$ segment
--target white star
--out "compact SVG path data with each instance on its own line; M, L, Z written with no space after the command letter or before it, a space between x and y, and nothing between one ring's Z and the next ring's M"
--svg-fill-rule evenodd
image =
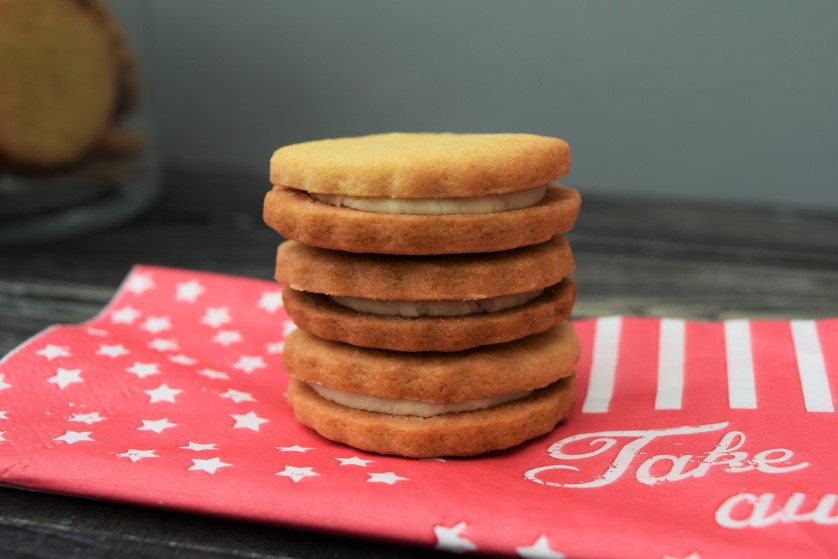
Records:
M205 289L199 282L194 279L190 280L191 281L178 283L176 287L175 301L183 301L191 303L194 303L198 296L204 293Z
M153 334L156 334L163 331L171 329L171 323L169 317L163 316L159 317L153 316L149 316L140 326L140 328Z
M115 324L131 324L140 316L141 312L138 310L130 306L126 306L114 311L111 315L111 321Z
M450 527L439 525L433 527L434 533L437 539L436 549L442 550L455 553L460 553L477 550L477 546L467 538L461 535L467 526L464 521Z
M155 458L160 456L155 454L155 450L144 450L130 449L130 447L127 451L116 455L118 457L129 458L133 464L144 458Z
M51 361L53 358L60 357L65 357L70 356L69 348L64 346L58 346L49 344L34 353L45 357L46 359Z
M105 418L101 417L98 412L94 412L85 414L74 413L67 421L77 422L81 422L87 424L91 424L105 420Z
M283 324L283 337L287 337L290 333L297 329L297 327L294 323L294 322L290 320L286 320Z
M143 426L137 428L137 430L150 431L154 431L155 433L159 434L165 429L177 426L176 424L169 422L167 418L156 420L148 420L142 419Z
M286 465L283 471L277 473L274 475L288 477L294 482L297 483L305 477L318 476L320 475L313 471L313 467L295 467Z
M150 275L145 273L135 272L131 276L127 282L125 288L129 291L137 295L139 295L154 287L154 283Z
M188 468L188 471L203 471L213 475L217 469L231 466L231 464L222 462L219 457L207 459L191 459L193 465Z
M532 545L526 546L516 547L517 554L526 559L564 559L565 555L564 554L554 550L550 547L549 542L545 534L541 534Z
M4 438L4 435L6 431L0 431L0 442L4 441L8 440Z
M175 397L179 394L183 392L183 390L170 388L164 383L155 389L143 391L150 396L149 403L164 402L168 402L175 403Z
M242 370L249 374L257 369L264 368L267 366L261 356L248 356L242 355L233 366L234 369Z
M263 292L257 304L258 307L272 314L276 312L277 309L283 307L282 294L281 289L276 291L269 291Z
M174 355L169 357L170 361L177 364L186 365L192 365L196 364L199 360L181 354L179 355Z
M70 384L83 382L83 379L80 377L81 371L80 369L66 370L68 369L58 368L55 376L48 378L47 382L55 384L62 390L66 388Z
M260 425L269 421L269 420L259 417L252 411L245 414L230 414L237 421L232 428L246 428L255 431L259 431Z
M147 344L148 347L155 350L163 352L168 351L177 351L179 347L177 341L173 339L164 339L156 338Z
M334 458L340 462L339 466L354 465L364 467L369 463L373 463L375 461L362 459L357 456L346 458Z
M228 388L227 392L220 395L221 398L225 398L233 400L236 403L240 403L246 401L254 402L255 400L250 393L240 391Z
M5 414L9 413L5 410L0 410L0 419L7 419L7 415Z
M313 448L307 447L303 447L299 445L295 445L288 447L275 447L281 452L295 452L304 453L309 450L313 450Z
M241 335L238 331L234 330L219 330L212 339L213 342L217 343L226 347L234 343L241 342L243 339Z
M228 374L223 372L217 371L210 369L202 369L197 373L208 378L213 379L229 380L230 378Z
M201 321L204 324L216 328L221 326L230 322L231 318L227 307L210 307L206 309Z
M97 350L96 354L106 356L113 358L128 354L129 353L124 346L120 344L114 345L109 345L101 344Z
M266 349L268 354L281 354L284 350L284 341L280 341L276 342L265 343Z
M6 382L5 381L4 376L5 375L0 373L0 390L11 388L12 385L11 385Z
M135 362L132 366L125 369L126 372L133 374L142 379L148 376L159 374L158 365L157 363L145 363Z
M80 441L96 442L89 436L93 431L83 432L79 432L67 430L65 434L55 438L52 440L65 442L68 444L73 444Z
M106 330L94 328L86 328L86 332L90 335L92 336L103 337L107 337L109 334Z
M190 441L188 445L179 447L179 448L196 451L215 450L219 450L215 447L216 443L209 443L203 444Z
M372 483L385 483L390 485L394 485L398 481L408 480L408 478L402 477L397 475L393 472L386 472L382 473L368 473L369 478L365 481Z

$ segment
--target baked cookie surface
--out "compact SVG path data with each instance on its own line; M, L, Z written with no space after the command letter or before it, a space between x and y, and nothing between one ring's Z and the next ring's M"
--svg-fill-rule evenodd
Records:
M556 236L543 243L494 253L426 256L402 256L348 253L312 247L295 241L285 241L277 250L276 280L296 290L323 294L389 300L462 300L479 299L540 289L556 283L572 274L575 267L569 243L564 237Z
M544 242L556 235L569 231L574 225L580 209L581 199L577 191L556 184L549 186L541 202L528 208L481 214L420 215L376 213L335 206L313 199L303 191L277 186L267 193L264 204L263 215L265 223L285 237L316 247L359 253L416 255L478 253L500 251Z
M447 414L426 418L393 415L350 408L337 404L319 396L302 381L293 378L288 385L288 398L297 420L313 429L326 438L367 451L418 458L445 456L469 456L508 448L549 432L570 413L575 393L576 375L571 375L534 392L530 396L483 410Z
M286 371L298 379L323 385L346 392L366 394L379 397L438 402L454 402L500 395L517 391L541 388L572 373L580 354L579 342L571 325L566 320L541 333L503 344L489 345L461 352L444 353L430 352L410 353L364 348L326 340L300 330L295 330L286 339L283 363Z
M47 0L0 0L0 153L15 163L39 166L55 166L73 162L96 143L105 131L115 110L118 93L117 62L112 51L110 37L92 14L75 2Z
M426 351L459 351L482 345L504 343L546 330L569 316L576 298L576 285L569 277L557 284L549 287L536 298L522 305L501 311L460 316L433 317L429 316L413 318L359 312L332 302L327 296L302 292L287 288L282 291L285 310L299 328L322 338L358 346L407 352Z
M571 165L570 148L564 140L530 134L454 134L390 133L351 138L328 139L285 146L275 151L270 161L270 178L273 185L281 185L314 193L351 195L361 197L411 198L434 198L467 197L512 192L551 182L567 174Z

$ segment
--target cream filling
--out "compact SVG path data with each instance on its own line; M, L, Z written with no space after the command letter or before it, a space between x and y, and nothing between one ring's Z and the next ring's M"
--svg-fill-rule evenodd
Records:
M413 199L358 197L336 194L308 193L314 198L332 205L376 213L434 215L457 214L485 214L525 208L538 204L544 197L546 190L546 184L529 189L510 193L462 198L419 198Z
M452 402L440 403L415 400L388 398L346 392L314 383L307 383L318 395L337 404L356 409L393 415L426 417L485 409L528 396L533 390L523 390L491 397L471 399L458 402Z
M438 317L461 316L482 313L492 313L523 305L537 297L542 293L543 289L533 291L476 300L406 301L398 300L379 300L363 298L339 296L330 296L331 300L340 305L361 312L381 315L411 317Z

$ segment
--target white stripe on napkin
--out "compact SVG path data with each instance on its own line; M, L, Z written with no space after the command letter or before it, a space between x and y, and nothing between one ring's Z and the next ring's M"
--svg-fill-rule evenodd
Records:
M617 364L621 325L621 317L617 316L600 317L597 321L594 336L589 383L586 397L582 407L582 413L600 413L607 412L612 398Z
M676 410L682 408L682 400L684 379L685 322L681 319L673 319L665 318L660 321L657 379L657 387L655 403L655 409L662 410Z
M811 320L792 320L790 323L795 352L806 410L810 412L834 412L829 383L815 322Z
M749 320L725 320L724 325L728 386L729 406L733 409L753 409L757 408L755 381Z

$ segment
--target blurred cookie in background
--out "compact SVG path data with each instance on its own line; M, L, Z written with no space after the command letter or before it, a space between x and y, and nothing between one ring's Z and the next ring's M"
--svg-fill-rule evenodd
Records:
M130 41L112 8L118 8L132 17L145 7L130 0L117 0L113 6L102 0L0 0L0 218L0 244L40 241L93 231L129 218L150 205L159 188L146 127L136 125L146 111L142 101L139 65Z

